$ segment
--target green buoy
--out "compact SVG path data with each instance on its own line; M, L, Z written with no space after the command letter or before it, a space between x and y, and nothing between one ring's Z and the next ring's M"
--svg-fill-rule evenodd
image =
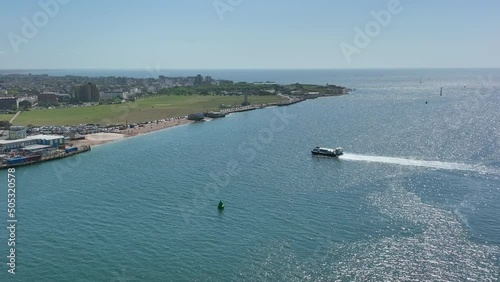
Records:
M218 208L219 210L223 210L224 209L224 205L222 201L219 201Z

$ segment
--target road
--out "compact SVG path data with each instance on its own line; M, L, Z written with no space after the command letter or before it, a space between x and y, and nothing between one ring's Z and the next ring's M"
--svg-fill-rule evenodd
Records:
M12 118L9 122L12 124L15 119L21 112L22 111L18 111Z

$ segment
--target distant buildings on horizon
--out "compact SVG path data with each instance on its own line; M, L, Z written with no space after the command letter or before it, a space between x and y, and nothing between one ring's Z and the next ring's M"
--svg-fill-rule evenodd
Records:
M161 75L157 78L106 77L95 77L73 76L69 75L63 76L58 76L23 74L0 74L0 111L9 112L15 111L19 107L19 103L23 101L29 101L31 105L45 107L56 106L61 103L69 103L73 102L88 103L98 103L101 101L111 101L117 99L127 100L145 93L151 93L155 94L164 89L178 87L188 87L206 85L216 85L228 83L233 83L233 81L227 80L216 80L209 76L202 76L200 73L195 76L175 77L168 77Z

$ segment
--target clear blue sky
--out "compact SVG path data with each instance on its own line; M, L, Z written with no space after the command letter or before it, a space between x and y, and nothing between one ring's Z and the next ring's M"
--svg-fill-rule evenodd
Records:
M38 1L0 0L0 69L111 68L132 68L143 69L147 66L165 68L350 68L404 67L500 67L500 1L428 0L415 1L401 0L402 12L393 15L389 24L363 48L359 48L359 54L352 54L350 64L339 46L343 42L354 46L355 26L363 29L373 18L370 12L386 9L390 0L331 1L327 0L243 0L220 18L214 7L214 0L64 0L69 3L59 5L59 11L49 19L46 25L40 27L34 36L21 43L17 42L18 52L14 52L9 35L23 36L23 16L32 22L35 14L45 13ZM238 2L237 0L217 0L221 3ZM46 2L57 0L40 0Z

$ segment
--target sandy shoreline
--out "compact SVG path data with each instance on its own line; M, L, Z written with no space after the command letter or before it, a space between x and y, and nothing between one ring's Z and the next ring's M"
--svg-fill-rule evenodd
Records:
M92 146L101 145L107 143L125 138L137 136L148 133L180 125L192 123L193 122L189 120L185 119L175 119L164 121L153 122L149 124L145 124L141 127L137 126L133 128L126 128L128 129L108 133L104 132L85 135L85 139L79 140L72 140L71 143L75 146Z
M113 141L121 139L125 137L125 135L117 133L94 133L96 134L91 134L85 135L85 139L79 140L71 140L73 141L69 142L75 146L94 146L107 143Z
M76 146L96 146L125 138L137 136L148 133L176 126L192 123L195 122L184 118L172 118L163 121L151 122L142 126L136 126L133 128L128 128L124 130L118 130L114 132L104 133L98 133L85 135L85 139L81 140L72 140L71 143ZM268 104L264 104L245 106L221 110L221 112L227 114L272 107L280 105L280 103L270 103ZM285 105L289 105L306 100L307 99L293 99L289 98L289 102L285 103Z

